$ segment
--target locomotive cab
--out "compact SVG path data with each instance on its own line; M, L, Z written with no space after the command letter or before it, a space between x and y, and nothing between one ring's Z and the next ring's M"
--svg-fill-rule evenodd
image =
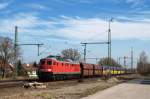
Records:
M40 69L39 67L40 71L48 72L51 72L53 68L54 63L55 63L53 59L41 59L40 62Z
M40 80L43 80L52 79L53 72L52 74L53 69L53 65L55 60L54 59L46 58L45 59L41 59L40 61L40 65L38 71L38 76Z

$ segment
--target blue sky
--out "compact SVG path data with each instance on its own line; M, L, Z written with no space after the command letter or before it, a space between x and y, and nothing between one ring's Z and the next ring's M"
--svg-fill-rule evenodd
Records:
M22 55L25 62L31 62L35 60L39 60L40 58L44 57L49 54L56 54L60 53L63 49L68 48L74 48L78 49L83 54L83 47L79 44L82 42L88 42L107 41L108 21L111 17L115 18L111 24L112 36L112 56L116 59L123 56L130 56L130 50L132 46L134 50L135 61L137 60L136 58L138 57L140 52L144 50L149 56L150 52L150 48L149 44L150 40L150 1L148 0L0 0L0 36L8 36L13 39L14 37L14 26L18 25L19 29L19 43L44 43L44 47L43 45L40 49L42 53L40 56L37 56L37 46L21 46L21 50L23 51ZM107 45L88 45L88 50L87 57L103 57L107 56ZM90 62L94 62L96 60L87 60Z

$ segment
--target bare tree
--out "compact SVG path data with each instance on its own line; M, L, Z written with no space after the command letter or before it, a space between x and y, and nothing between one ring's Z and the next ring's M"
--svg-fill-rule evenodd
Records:
M81 55L80 54L78 51L78 50L70 48L71 49L66 49L61 52L61 53L64 57L65 58L70 59L74 61L78 61L79 60Z
M137 70L140 74L145 75L150 74L150 63L148 61L148 57L144 51L142 52L141 53L139 59L139 61L137 65Z
M144 50L143 52L141 52L139 60L139 62L144 63L148 63L148 57L145 52Z
M113 59L111 59L111 65L109 62L109 58L107 56L106 58L102 58L98 63L99 65L103 65L114 66L122 66L120 65Z
M7 37L1 37L0 44L0 57L1 63L2 77L3 79L5 76L5 71L6 67L11 63L12 65L14 61L14 48L13 43L11 39ZM10 67L12 70L13 72L14 68L15 67L10 66ZM19 55L19 50L18 48L17 55L18 57Z

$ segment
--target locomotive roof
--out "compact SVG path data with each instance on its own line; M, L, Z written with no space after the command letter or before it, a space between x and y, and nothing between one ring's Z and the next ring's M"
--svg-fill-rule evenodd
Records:
M45 59L51 59L56 61L68 63L79 64L79 62L74 61L66 59L60 60L56 58L50 58L46 57L48 58L42 58ZM42 59L41 58L41 60L42 60Z

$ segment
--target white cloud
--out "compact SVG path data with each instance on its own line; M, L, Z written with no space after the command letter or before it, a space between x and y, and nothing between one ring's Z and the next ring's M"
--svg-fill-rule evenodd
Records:
M126 0L127 3L137 3L137 4L141 2L141 1L145 1L143 0Z
M10 4L8 3L0 3L0 10L4 9L5 8Z
M112 26L112 37L115 39L126 39L133 38L140 39L145 40L143 39L147 40L145 39L150 39L150 27L149 29L150 22L148 23L133 22L123 22L125 23L118 22L114 22Z
M150 15L150 11L148 10L144 11L137 12L139 13L143 15L143 14L148 15Z
M26 6L34 9L41 10L50 9L49 7L48 9L45 5L33 3L31 4L26 4Z
M120 21L128 22L132 23L136 23L134 22L139 23L150 23L150 19L143 17L134 17L134 19L130 17L120 16L118 16L118 18L117 16L115 20ZM141 13L146 13L144 12L138 12Z
M21 13L14 15L7 19L0 19L1 22L0 25L2 28L1 30L0 28L0 31L6 33L11 30L13 29L13 27L17 26L24 30L29 30L27 29L31 30L29 29L34 30L34 29L36 30L35 28L39 26L44 26L42 27L49 26L50 22L51 21L47 22L45 21L40 19L33 14L35 13L30 14L32 13ZM23 30L22 32L24 32ZM6 29L3 29L4 28Z
M86 39L95 40L100 40L107 39L107 32L103 32L108 30L108 22L98 18L90 18L88 19L72 19L66 20L64 21L64 25L66 25L66 27L56 30L59 31L69 37L76 38L82 40L88 40ZM131 38L142 39L150 39L150 31L149 24L150 26L150 21L149 19L145 19L141 22L135 22L137 21L129 22L120 22L118 21L111 23L112 31L112 38L115 39L127 39Z
M60 37L60 36L72 39L73 40L84 41L88 40L89 41L98 41L105 40L107 39L108 21L104 20L100 18L84 18L78 17L74 18L63 16L59 19L52 20L52 19L47 20L43 20L39 18L35 15L31 14L25 14L21 13L8 19L1 19L0 28L0 33L5 33L5 34L14 32L14 27L15 25L19 26L19 29L20 35L28 35L32 34L33 36L36 35L42 38L43 35L43 37L51 35L55 35ZM150 20L148 19L144 19L143 22L134 21L130 22L115 21L111 23L112 35L112 39L127 39L131 38L138 39L150 39L150 27L149 29L150 24Z
M65 4L70 5L75 5L80 3L83 4L91 4L97 2L99 0L52 0L54 1L61 4L63 4L67 5Z
M138 8L139 9L147 6L145 3L146 0L111 0L115 3L124 3L129 4L132 8L136 8L137 9Z
M140 7L145 7L146 5L145 4L145 0L126 0L127 5L128 4L131 4L131 7L136 8L134 7L142 8Z
M1 0L0 3L0 10L2 10L8 7L13 1L14 0Z
M61 33L64 33L66 36L74 38L75 37L76 39L80 39L81 41L81 39L85 40L90 39L94 37L99 35L102 32L106 31L107 27L107 26L106 22L102 20L97 18L85 19L77 19L71 18L73 19L66 19L61 22L65 24L63 25L66 27L58 29L57 31Z
M18 14L14 17L12 16L11 18L7 19L1 19L0 21L1 21L0 25L2 28L1 27L0 31L6 33L11 31L9 30L12 30L16 25L20 27L25 27L23 28L30 26L34 26L32 25L36 23L35 22L36 18L32 16L25 17L24 14ZM29 15L28 13L27 15Z

